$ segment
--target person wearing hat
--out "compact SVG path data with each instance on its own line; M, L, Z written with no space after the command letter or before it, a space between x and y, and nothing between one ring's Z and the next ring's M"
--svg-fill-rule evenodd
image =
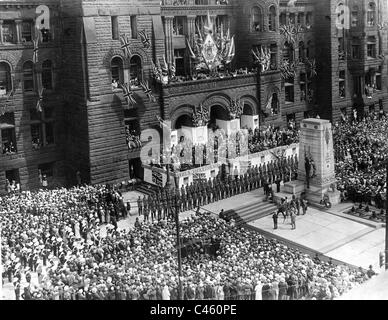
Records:
M278 214L275 210L272 216L273 221L274 225L274 228L275 230L278 229Z
M141 198L141 196L139 196L137 200L138 212L139 218L143 213L143 202Z

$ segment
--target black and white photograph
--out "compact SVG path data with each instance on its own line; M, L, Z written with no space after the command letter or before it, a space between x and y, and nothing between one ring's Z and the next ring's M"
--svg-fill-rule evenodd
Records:
M133 300L128 305L142 302L143 319L220 317L227 319L245 319L247 300L253 311L261 306L256 300L314 301L388 300L388 228L386 223L388 201L388 0L0 0L0 301L23 300Z

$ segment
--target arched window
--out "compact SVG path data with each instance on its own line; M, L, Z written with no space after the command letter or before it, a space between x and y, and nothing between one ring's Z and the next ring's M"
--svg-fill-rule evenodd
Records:
M376 6L374 2L370 2L368 5L367 14L367 26L375 26L376 22Z
M252 27L253 31L262 31L262 16L261 11L259 7L255 6L252 10Z
M9 64L5 62L0 62L0 96L5 95L12 90L11 73L11 69Z
M42 67L42 84L45 89L49 90L53 89L52 67L52 62L49 60L47 60L43 62Z
M272 5L269 9L268 23L269 25L269 31L276 31L276 19L277 15L275 6Z
M278 95L277 93L273 93L272 96L271 107L272 111L271 109L273 115L277 115L278 114L280 110L279 109L279 102Z
M304 41L300 41L299 44L299 61L302 62L305 60L305 46Z
M33 63L30 61L28 61L24 63L23 68L23 88L25 92L33 91L34 90L33 71Z
M112 86L113 88L117 88L119 83L123 83L124 81L123 62L121 58L119 57L114 57L111 61L111 68Z
M130 62L130 77L131 85L134 86L140 86L140 82L142 81L142 65L141 58L137 55L135 55L131 57Z
M351 26L353 27L357 27L358 25L358 20L359 10L358 6L353 6L351 14Z
M292 44L287 42L285 42L283 50L283 60L287 60L292 61L294 60L294 55L293 53L294 49Z

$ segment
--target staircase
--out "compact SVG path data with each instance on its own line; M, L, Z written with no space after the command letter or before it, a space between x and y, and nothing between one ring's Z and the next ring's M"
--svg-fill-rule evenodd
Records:
M277 211L277 206L270 202L265 202L261 199L260 201L246 205L236 209L224 212L229 216L234 218L237 226L241 226L269 215L276 211Z
M146 182L142 182L136 186L136 191L137 191L144 194L148 196L151 196L155 194L153 193L157 193L160 188L157 186L150 184Z

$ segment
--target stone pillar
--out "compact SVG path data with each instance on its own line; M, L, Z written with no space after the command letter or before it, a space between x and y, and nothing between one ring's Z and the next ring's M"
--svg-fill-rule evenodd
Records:
M195 24L195 20L196 16L187 16L187 35L189 39L193 39L196 29Z
M306 161L306 156L311 157L316 167L311 166L310 173L315 175L309 179L309 186L306 190L307 199L318 204L322 199L324 194L328 194L332 204L338 204L340 200L339 193L334 187L334 192L331 187L336 184L335 171L335 165L333 141L332 126L329 120L315 119L304 119L301 124L299 155L298 179L307 182L306 175L306 169L305 165Z
M15 20L16 28L16 43L18 44L22 43L22 20L18 19L19 20Z
M168 63L171 63L172 62L174 58L174 54L173 41L172 42L173 36L173 21L174 17L172 16L166 16L165 19L166 40L166 59Z
M0 20L0 44L4 43L3 42L3 20Z

